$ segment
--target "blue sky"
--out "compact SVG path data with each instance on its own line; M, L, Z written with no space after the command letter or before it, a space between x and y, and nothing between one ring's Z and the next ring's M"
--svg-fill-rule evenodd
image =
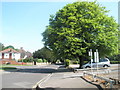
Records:
M5 46L12 45L16 48L18 48L22 47L26 50L32 52L39 49L43 47L43 45L42 38L43 38L41 34L45 31L46 26L49 25L49 18L51 14L55 14L57 11L63 7L68 3L71 3L69 2L2 2L2 31L0 31L0 32L2 36L0 36L3 39L0 39L0 42L4 44ZM117 22L118 20L118 3L116 2L101 2L102 5L106 7L107 10L110 10L109 15L114 17Z

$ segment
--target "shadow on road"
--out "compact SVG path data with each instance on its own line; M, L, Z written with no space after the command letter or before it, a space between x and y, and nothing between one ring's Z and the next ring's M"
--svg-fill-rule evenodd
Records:
M58 68L49 67L45 67L44 69L44 67L40 68L21 68L14 70L6 70L4 71L11 72L15 72L28 73L53 73L66 72L71 72L73 71L67 68L66 69L64 65L60 65L59 67L58 65ZM57 66L56 64L55 66Z

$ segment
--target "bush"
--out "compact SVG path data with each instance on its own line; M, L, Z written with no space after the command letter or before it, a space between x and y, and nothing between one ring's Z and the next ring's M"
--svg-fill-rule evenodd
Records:
M78 64L78 61L73 61L72 64Z
M65 65L66 67L70 65L70 60L68 59L65 60Z
M22 61L26 63L28 62L32 62L33 60L33 58L32 57L28 57L26 58L21 60L22 63Z
M116 54L118 55L114 55L108 58L111 60L114 61L119 61L120 59L120 54Z
M37 62L39 63L43 62L42 59L38 59Z

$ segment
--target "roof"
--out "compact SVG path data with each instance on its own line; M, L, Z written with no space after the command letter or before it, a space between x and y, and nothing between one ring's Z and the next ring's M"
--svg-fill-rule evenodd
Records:
M13 53L17 53L19 52L11 48L7 48L9 49L6 49L2 51L0 51L2 53L11 53L9 52Z

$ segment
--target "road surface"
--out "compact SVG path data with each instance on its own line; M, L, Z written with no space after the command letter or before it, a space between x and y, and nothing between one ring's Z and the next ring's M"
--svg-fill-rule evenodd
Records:
M45 66L15 66L20 69L18 70L20 71L6 71L2 73L2 88L31 88L38 82L45 77L51 73L56 71L56 69L60 66L56 65L49 65Z

